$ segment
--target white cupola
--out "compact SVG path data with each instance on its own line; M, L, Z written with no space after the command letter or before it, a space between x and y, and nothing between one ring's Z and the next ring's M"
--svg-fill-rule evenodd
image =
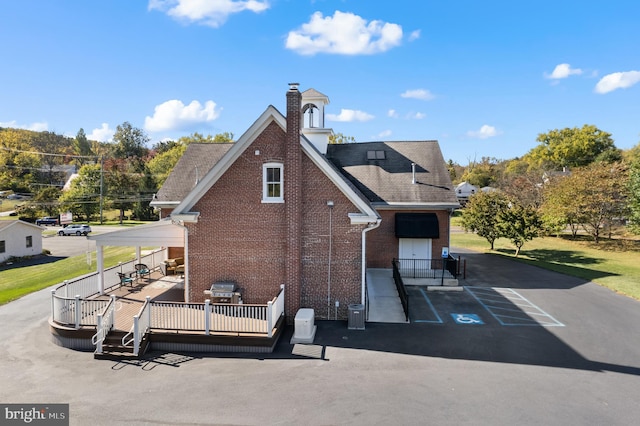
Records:
M329 141L329 136L334 132L329 128L325 128L325 106L329 104L329 98L325 95L312 88L302 92L302 133L322 154L326 154Z

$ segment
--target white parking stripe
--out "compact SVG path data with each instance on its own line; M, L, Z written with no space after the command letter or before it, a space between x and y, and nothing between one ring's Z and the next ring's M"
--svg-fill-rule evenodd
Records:
M465 288L502 326L543 326L548 327L557 326L562 327L565 325L560 322L513 289L507 288L465 287Z

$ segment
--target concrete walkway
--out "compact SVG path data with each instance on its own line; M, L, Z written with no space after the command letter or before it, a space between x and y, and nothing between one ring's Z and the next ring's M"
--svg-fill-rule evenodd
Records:
M369 309L368 322L395 323L406 323L405 315L393 278L392 269L377 269L371 268L367 270L367 287L369 303Z

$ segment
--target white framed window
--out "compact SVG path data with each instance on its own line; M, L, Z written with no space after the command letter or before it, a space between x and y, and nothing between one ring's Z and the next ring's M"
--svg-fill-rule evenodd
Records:
M26 236L26 248L31 248L33 245L33 237L31 236Z
M280 203L284 202L283 191L283 164L279 163L267 163L263 165L263 196L262 203Z

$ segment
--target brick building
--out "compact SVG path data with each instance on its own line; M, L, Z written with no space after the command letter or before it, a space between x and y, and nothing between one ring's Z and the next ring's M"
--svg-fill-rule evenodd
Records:
M339 302L338 318L346 318L348 304L365 302L365 268L390 268L393 257L413 256L427 259L440 257L441 248L449 246L449 214L458 204L438 143L429 141L328 144L332 130L325 127L324 118L328 97L312 89L300 93L297 84L291 84L286 94L286 117L271 105L234 144L191 144L151 203L167 218L185 228L184 247L170 247L169 257L185 257L186 301L203 301L212 283L232 281L242 288L244 303L263 303L276 295L282 283L286 286L286 314L292 318L300 307L314 308L317 319L333 317L335 302Z

